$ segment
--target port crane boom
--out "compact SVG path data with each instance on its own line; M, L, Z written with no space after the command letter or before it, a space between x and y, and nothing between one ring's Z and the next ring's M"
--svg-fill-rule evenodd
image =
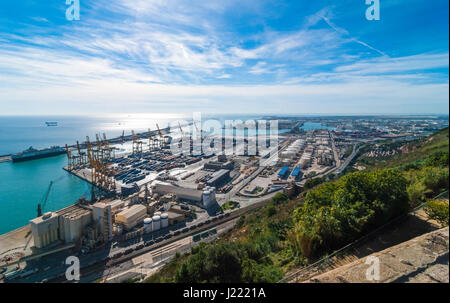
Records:
M38 217L42 216L42 212L44 209L47 201L49 197L50 192L53 184L53 181L50 181L50 183L44 196L41 202L41 203L38 204Z

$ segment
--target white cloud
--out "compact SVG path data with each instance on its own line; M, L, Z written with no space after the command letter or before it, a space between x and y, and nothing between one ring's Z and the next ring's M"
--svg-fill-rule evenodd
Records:
M449 53L448 53L434 54L421 54L397 58L389 58L385 57L368 60L362 60L348 65L340 66L335 69L338 72L343 72L355 74L379 74L403 72L407 72L421 70L426 70L438 68L449 68Z

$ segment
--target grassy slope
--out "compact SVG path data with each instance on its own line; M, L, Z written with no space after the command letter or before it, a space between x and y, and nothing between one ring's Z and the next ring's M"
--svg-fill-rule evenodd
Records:
M370 168L382 168L395 167L410 163L419 162L423 161L427 157L432 154L439 151L449 151L449 128L445 128L429 137L421 140L415 141L408 143L408 145L412 151L407 153L396 155L386 159L375 160L373 164L368 167ZM368 164L361 164L366 166Z

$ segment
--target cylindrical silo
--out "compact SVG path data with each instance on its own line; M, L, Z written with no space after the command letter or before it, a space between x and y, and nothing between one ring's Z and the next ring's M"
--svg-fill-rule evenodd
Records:
M161 216L161 212L159 211L158 211L154 213L154 216Z
M150 218L145 218L144 221L144 232L147 233L151 233L153 229L152 223L152 219Z
M161 228L167 228L169 225L168 215L167 213L163 213L161 216Z
M153 223L153 231L156 231L160 229L161 225L161 220L160 216L155 215L152 219Z

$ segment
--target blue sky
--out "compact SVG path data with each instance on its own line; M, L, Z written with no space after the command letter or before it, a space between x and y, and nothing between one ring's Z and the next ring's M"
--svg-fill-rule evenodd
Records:
M295 114L397 114L448 113L449 81L449 25L447 0L381 0L380 21L367 21L365 0L297 0L293 1L237 0L218 1L186 0L80 0L80 21L68 21L65 17L67 6L64 0L1 0L0 5L0 114L82 114L156 112L254 113Z

